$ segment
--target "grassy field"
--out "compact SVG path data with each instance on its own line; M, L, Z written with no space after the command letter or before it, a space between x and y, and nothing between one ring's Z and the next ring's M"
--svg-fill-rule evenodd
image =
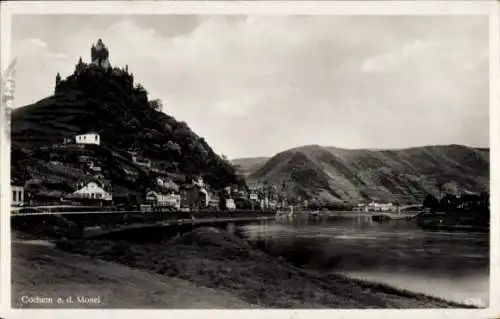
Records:
M105 261L62 251L48 245L43 245L43 241L30 241L26 239L22 240L18 239L12 245L12 308L155 308L182 309L205 308L254 308L255 306L228 293L201 286L185 280L160 275L156 273L139 269L135 269L109 261ZM78 301L78 296L87 298L83 300ZM62 299L63 303L58 303L58 298Z

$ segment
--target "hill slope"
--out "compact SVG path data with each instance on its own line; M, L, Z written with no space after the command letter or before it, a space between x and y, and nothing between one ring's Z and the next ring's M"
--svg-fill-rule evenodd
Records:
M242 158L234 159L230 162L234 165L238 172L247 175L257 170L265 164L269 158L270 157L253 157L251 158Z
M159 170L184 175L201 175L209 185L215 188L221 188L233 183L238 183L234 169L230 163L217 155L204 139L195 134L187 125L160 111L161 106L155 101L148 100L147 92L140 84L134 85L133 75L128 73L128 69L106 68L91 64L85 64L80 60L73 73L63 81L58 75L54 94L33 104L16 109L12 114L12 144L13 150L12 173L13 178L21 182L34 178L47 178L55 168L49 165L63 165L59 168L67 172L66 177L59 177L63 182L67 182L70 174L74 180L80 179L79 174L74 166L77 161L73 152L50 148L53 144L61 145L65 138L74 139L75 135L95 131L100 134L101 146L97 148L87 147L87 154L102 166L104 177L115 184L122 184L120 180L130 172L143 178L135 179L135 187L143 186L149 172L133 163L131 154L136 153L141 157L151 160L153 166Z
M370 199L389 200L398 200L404 202L420 202L427 193L438 195L439 191L437 185L452 182L456 183L459 189L479 192L489 190L489 150L456 145L420 147L396 150L351 150L313 145L309 145L284 151L269 159L266 164L252 172L247 178L252 182L267 183L278 186L285 182L287 195L309 199L314 198L332 202L348 200L357 201Z

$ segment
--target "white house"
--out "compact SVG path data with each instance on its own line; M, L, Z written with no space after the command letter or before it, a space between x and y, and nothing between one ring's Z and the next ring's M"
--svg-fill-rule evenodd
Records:
M100 135L97 133L85 133L87 134L76 135L75 140L77 145L78 144L91 144L100 145Z
M180 209L181 205L181 196L178 194L164 194L154 191L149 191L146 195L146 200L150 202L153 202L160 206L164 206L173 207Z
M232 210L236 209L236 207L235 203L233 199L226 199L226 207L228 210Z
M15 205L14 206L22 204L24 201L24 187L11 185L12 196L12 200L11 205Z
M111 201L112 199L112 195L106 191L96 183L94 182L89 182L87 185L78 190L73 193L76 196L81 198L100 199L107 201Z

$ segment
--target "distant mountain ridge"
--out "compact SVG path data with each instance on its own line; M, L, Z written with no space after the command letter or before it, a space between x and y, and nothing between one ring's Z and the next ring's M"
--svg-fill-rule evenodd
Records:
M395 150L377 150L347 149L314 145L306 145L281 152L267 160L263 159L249 161L254 164L247 166L247 179L250 184L261 184L266 183L280 187L285 182L287 196L322 200L328 202L376 200L385 200L407 202L420 202L426 194L439 195L439 184L454 182L460 190L479 192L489 190L489 149L455 145L414 147ZM245 163L245 159L236 159L233 163Z

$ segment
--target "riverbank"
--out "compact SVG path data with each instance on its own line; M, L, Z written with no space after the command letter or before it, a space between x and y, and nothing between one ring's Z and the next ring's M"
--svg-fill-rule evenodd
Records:
M114 300L103 307L122 306L148 308L245 308L252 307L275 308L453 308L465 306L416 293L397 289L384 285L355 280L336 274L320 274L295 267L284 261L252 248L245 241L216 229L202 229L162 244L139 244L101 240L89 241L65 241L58 244L60 250L53 248L35 249L28 252L17 247L13 248L13 280L17 297L29 288L43 287L57 292L60 284L77 290L85 287L86 291L107 291L108 300ZM47 263L52 264L52 269L47 267ZM212 289L210 293L204 289Z
M74 254L57 249L50 242L37 240L17 239L12 243L12 308L147 308L151 309L166 308L186 309L201 308L209 309L218 308L231 308L235 309L254 308L257 307L226 292L200 286L194 283L180 279L161 275L140 269L136 269L110 261L101 260L78 254ZM58 303L58 298L62 298L62 303Z

